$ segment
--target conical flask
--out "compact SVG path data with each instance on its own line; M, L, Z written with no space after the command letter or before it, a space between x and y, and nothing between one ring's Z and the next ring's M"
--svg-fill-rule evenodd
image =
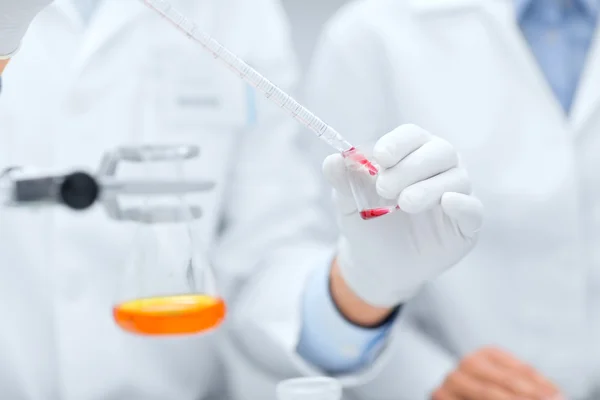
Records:
M188 195L179 193L130 198L126 207L121 205L121 216L127 224L135 224L136 233L123 269L123 277L118 287L113 313L115 322L124 330L137 335L154 336L189 335L202 333L218 327L224 319L226 312L226 305L219 295L207 249L198 233L198 222L201 217L200 209L192 205ZM152 149L143 153L144 172L150 180L158 177L185 180L183 164L185 160L173 157L173 153L161 154Z

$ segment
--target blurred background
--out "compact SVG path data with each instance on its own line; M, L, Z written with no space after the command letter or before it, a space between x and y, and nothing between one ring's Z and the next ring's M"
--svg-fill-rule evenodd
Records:
M291 22L295 46L304 72L308 66L320 32L327 20L343 5L351 0L282 0Z

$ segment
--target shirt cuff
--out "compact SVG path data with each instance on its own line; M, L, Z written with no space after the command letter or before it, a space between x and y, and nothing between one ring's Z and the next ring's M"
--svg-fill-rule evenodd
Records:
M339 312L331 297L329 287L330 265L326 266L318 270L311 276L305 289L302 304L302 328L297 351L306 361L330 374L337 374L354 373L372 364L379 355L385 345L387 336L394 323L395 317L390 319L383 325L377 328L370 329L354 325L345 319Z

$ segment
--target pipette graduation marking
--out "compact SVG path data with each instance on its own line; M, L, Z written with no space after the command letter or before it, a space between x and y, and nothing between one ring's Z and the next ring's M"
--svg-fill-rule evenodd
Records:
M208 34L200 31L195 24L171 6L170 2L163 0L142 0L146 5L157 12L190 38L198 43L215 57L224 63L242 79L260 91L269 99L283 109L289 112L295 119L314 132L317 136L346 157L350 157L362 165L374 176L378 174L378 168L361 154L334 129L324 122L302 105L223 46Z

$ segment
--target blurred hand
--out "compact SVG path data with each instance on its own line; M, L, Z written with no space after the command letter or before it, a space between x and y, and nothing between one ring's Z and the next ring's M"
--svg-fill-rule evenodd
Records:
M433 393L432 400L564 400L556 386L531 367L520 361L510 354L495 348L484 348L464 358L455 371L450 374L440 388Z
M399 205L400 210L378 218L366 221L359 216L348 182L348 174L343 157L338 154L330 156L325 160L323 168L325 176L334 188L341 231L341 237L337 262L342 278L350 289L367 304L378 307L394 307L407 301L425 284L461 260L475 245L483 219L483 207L480 201L471 195L471 182L466 171L460 164L456 150L450 143L414 125L404 125L381 138L374 147L373 160L381 167L376 183L377 192L381 197L392 200Z
M52 0L0 0L0 57L12 55L18 48L29 26L35 17L41 10L52 2Z

